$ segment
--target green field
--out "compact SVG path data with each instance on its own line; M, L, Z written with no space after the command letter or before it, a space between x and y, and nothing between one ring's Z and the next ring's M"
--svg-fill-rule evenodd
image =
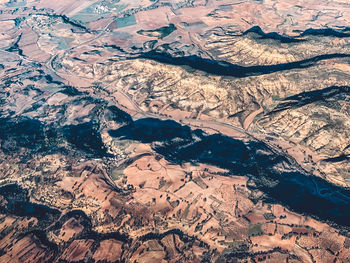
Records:
M95 3L84 9L77 14L72 17L72 19L73 19L80 22L81 23L86 24L100 19L108 16L113 12L118 13L127 7L129 5L123 4L125 5L115 5L106 1L100 1Z
M69 48L69 43L73 41L75 39L71 38L68 38L60 37L56 39L58 43L57 49L61 50L65 50Z
M116 19L117 27L120 28L131 26L136 24L136 20L134 15L131 15L126 17L120 18L118 18Z
M23 7L27 5L27 1L23 0L25 1L11 1L5 4L8 7L12 8L16 8Z

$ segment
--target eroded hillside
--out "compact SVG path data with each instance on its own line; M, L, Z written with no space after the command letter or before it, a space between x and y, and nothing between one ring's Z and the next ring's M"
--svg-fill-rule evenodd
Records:
M350 53L349 4L344 1L240 1L142 1L84 1L1 1L0 79L0 262L348 262L350 253L349 219L350 215L349 128Z

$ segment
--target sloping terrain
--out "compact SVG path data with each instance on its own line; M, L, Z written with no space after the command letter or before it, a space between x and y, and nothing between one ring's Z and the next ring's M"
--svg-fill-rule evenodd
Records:
M350 5L345 1L218 1L131 1L97 0L29 1L0 1L0 262L350 262L350 252L349 95L350 83Z

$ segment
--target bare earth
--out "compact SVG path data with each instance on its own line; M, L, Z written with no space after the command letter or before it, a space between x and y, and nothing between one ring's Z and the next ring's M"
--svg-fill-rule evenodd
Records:
M350 103L350 3L341 0L301 1L213 1L66 0L0 1L0 262L277 262L350 262L350 225L348 221L350 202Z

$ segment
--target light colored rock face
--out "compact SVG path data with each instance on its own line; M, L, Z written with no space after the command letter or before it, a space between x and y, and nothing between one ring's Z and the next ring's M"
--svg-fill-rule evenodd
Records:
M314 170L315 173L323 177L336 184L349 185L349 171L348 173L349 164L346 158L340 158L349 154L349 150L348 145L350 144L349 137L349 114L347 108L347 101L342 99L347 97L345 95L341 100L337 94L334 97L302 106L298 106L278 112L273 112L263 117L256 123L256 127L268 133L272 133L277 134L285 140L293 143L294 148L298 147L303 150L299 154L304 153L303 161L305 165Z
M240 79L223 77L205 74L198 72L191 73L180 67L137 59L129 61L117 62L106 65L101 64L96 66L98 73L95 78L102 82L111 82L107 89L111 94L116 90L123 90L144 112L151 112L180 119L184 116L189 118L219 120L245 128L249 127L253 133L272 132L278 135L280 139L299 145L302 152L304 147L311 151L309 154L320 156L314 160L317 164L316 174L344 186L349 184L348 161L334 162L325 162L321 160L348 154L346 150L349 143L348 129L349 121L347 94L333 98L329 98L327 102L317 101L299 108L268 114L276 107L290 97L301 93L325 89L332 86L349 86L349 80L346 60L321 62L311 68L290 70ZM253 121L249 117L259 110L262 106L265 112L254 118L258 120L257 125L247 125ZM83 75L82 70L85 66L75 65L75 72ZM304 154L302 164L307 161L308 155Z
M244 117L239 119L239 115L247 116L251 112L259 108L259 104L270 110L286 97L298 94L302 92L326 88L335 85L348 85L347 72L333 69L334 64L327 65L321 64L308 69L298 69L239 79L235 78L228 78L212 75L204 74L200 72L191 73L184 69L178 67L145 60L135 60L103 64L87 65L76 63L72 70L78 75L84 76L85 72L95 76L93 80L111 83L107 88L109 92L121 89L129 94L143 110L148 111L152 102L161 102L163 106L168 105L172 108L194 112L202 112L215 118L230 119L237 124L237 120L243 121ZM64 60L62 65L68 65L69 61Z
M347 53L349 46L349 38L340 38L328 36L306 36L295 39L285 36L285 40L281 40L260 36L255 32L248 33L242 37L236 34L228 32L222 29L216 29L202 37L200 42L205 50L207 50L214 57L219 60L227 61L231 63L245 66L260 65L270 65L294 62L306 59L325 54L340 53ZM292 40L296 41L291 43L285 43Z
M40 0L36 1L0 1L0 262L277 262L348 262L350 253L349 222L350 192L345 188L350 186L349 160L350 152L350 65L350 4L346 1L252 1L140 1L136 0L62 1Z

